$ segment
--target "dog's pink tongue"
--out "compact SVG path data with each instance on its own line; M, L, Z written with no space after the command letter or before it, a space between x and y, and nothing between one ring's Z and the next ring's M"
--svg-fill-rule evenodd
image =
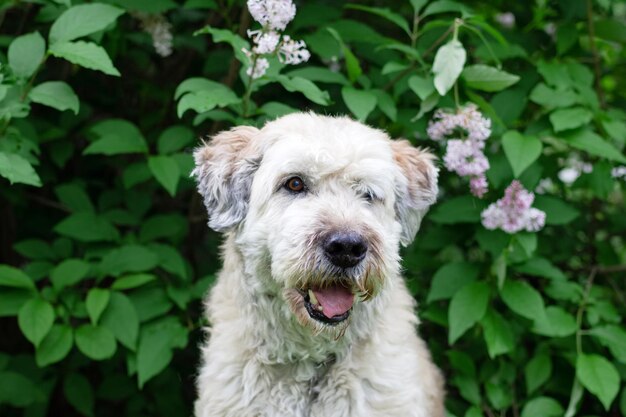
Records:
M354 296L350 290L340 285L317 289L313 290L315 296L322 307L323 307L322 312L325 316L329 318L346 313L352 306L354 301Z

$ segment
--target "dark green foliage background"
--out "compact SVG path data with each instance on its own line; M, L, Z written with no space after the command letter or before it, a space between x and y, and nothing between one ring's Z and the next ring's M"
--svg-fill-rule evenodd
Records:
M427 216L415 243L403 252L406 275L420 307L421 332L446 375L450 416L540 416L626 416L626 272L624 180L611 177L612 168L626 165L626 71L626 2L614 0L564 0L549 2L455 1L297 1L298 13L285 32L306 42L313 55L309 63L290 68L274 60L267 76L250 84L237 56L252 22L242 0L107 0L91 22L82 8L73 23L86 25L85 34L64 40L89 43L101 53L91 64L58 52L57 34L48 38L54 23L70 6L92 3L79 0L11 0L0 5L0 331L0 416L190 416L203 322L201 299L219 267L219 236L207 229L205 211L189 176L193 163L190 152L201 138L237 124L256 124L299 109L331 114L349 114L443 155L443 149L424 135L433 109L455 107L454 88L441 98L433 89L431 67L438 49L451 39L455 27L468 57L456 86L459 102L473 101L492 122L494 132L488 142L490 191L483 201L469 196L467 184L441 167L442 198ZM479 210L502 196L504 188L516 177L531 191L542 178L553 179L553 188L534 203L547 213L547 226L539 232L510 235L482 228ZM140 21L150 14L161 14L172 24L173 55L159 57ZM565 186L556 175L571 156L593 165L593 170ZM16 67L15 59L32 57L39 41L51 52L33 68ZM514 140L540 142L540 151L506 149ZM501 69L473 79L470 66L481 64L497 67ZM511 29L497 24L498 14L512 12L517 20ZM10 46L18 37L36 32L26 44ZM73 30L66 21L55 30Z

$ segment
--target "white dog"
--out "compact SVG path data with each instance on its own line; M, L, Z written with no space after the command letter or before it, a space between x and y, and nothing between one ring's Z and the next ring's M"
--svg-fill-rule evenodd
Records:
M442 378L416 330L415 304L400 274L399 245L412 242L421 220L437 193L437 173L431 154L411 146L408 141L391 141L385 133L351 120L300 113L284 116L260 128L240 127L219 134L195 152L195 176L210 216L209 227L226 234L223 249L224 265L206 303L211 335L202 352L203 360L198 379L198 399L195 405L195 417L310 416L314 417L389 416L444 417Z

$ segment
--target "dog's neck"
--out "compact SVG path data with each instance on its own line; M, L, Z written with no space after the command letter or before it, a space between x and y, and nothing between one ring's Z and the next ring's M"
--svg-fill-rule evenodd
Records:
M241 281L227 283L232 289L228 294L235 298L238 306L240 319L236 325L246 327L232 330L242 333L241 341L259 361L267 364L286 365L306 362L319 368L335 359L341 360L350 354L353 344L366 342L376 330L376 315L381 313L388 298L383 295L364 303L356 302L349 326L341 336L328 332L314 333L312 329L299 323L280 294L281 288L273 288L267 283L274 283L270 276L263 276L270 269L265 266L251 270L252 266L246 262L246 257L236 245L227 242L224 246L224 268L220 278ZM235 240L232 234L226 238Z

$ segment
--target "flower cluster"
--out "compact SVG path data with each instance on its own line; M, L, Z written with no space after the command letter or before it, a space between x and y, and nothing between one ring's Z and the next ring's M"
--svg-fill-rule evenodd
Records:
M149 14L137 12L132 15L140 21L142 29L152 37L153 45L157 54L165 58L173 53L173 36L171 31L172 27L171 23L162 15L158 14Z
M489 162L483 152L486 139L491 135L491 121L483 116L478 110L475 104L471 103L453 113L449 113L441 110L437 110L427 129L428 136L435 141L453 137L447 140L447 149L444 158L444 162L447 169L454 172L463 177L470 177L470 190L476 197L482 197L487 191L488 185L485 173L489 168Z
M488 206L481 214L482 222L484 227L491 230L500 229L510 234L523 230L531 232L535 232L541 229L545 224L546 213L531 206L534 200L534 194L524 189L519 181L515 180L506 188L504 197Z
M611 176L616 179L622 179L626 180L626 166L620 166L613 168L611 171Z
M593 167L590 163L582 161L575 153L569 157L563 163L565 167L558 172L558 179L566 185L570 185L576 181L583 173L587 174L593 172Z
M250 50L244 48L243 51L250 61L250 65L247 70L247 74L253 78L258 78L264 75L269 67L269 60L262 55L276 54L281 62L292 65L296 65L309 60L311 54L306 48L305 42L301 40L297 41L292 39L288 36L280 33L295 16L296 8L291 0L248 0L247 5L252 17L263 26L261 30L248 30L248 37L252 40L253 46Z

